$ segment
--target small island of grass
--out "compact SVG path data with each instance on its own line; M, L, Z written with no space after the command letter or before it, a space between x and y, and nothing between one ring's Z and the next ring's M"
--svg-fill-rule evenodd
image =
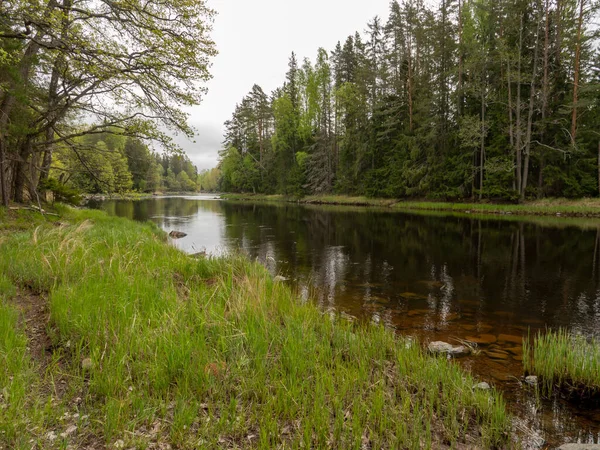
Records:
M532 339L524 340L524 356L523 361L526 374L530 373L540 378L538 384L542 393L547 396L560 393L571 399L588 404L600 405L600 342L594 338L588 339L583 336L574 335L563 329L543 333L539 333Z

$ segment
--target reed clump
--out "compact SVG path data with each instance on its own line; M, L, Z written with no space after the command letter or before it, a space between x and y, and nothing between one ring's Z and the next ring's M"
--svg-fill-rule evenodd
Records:
M600 404L600 342L595 338L588 338L578 335L574 335L563 328L555 331L539 332L532 339L528 337L524 342L524 356L523 360L525 372L538 376L539 380L538 385L544 395L550 395L559 392L577 400L591 402Z

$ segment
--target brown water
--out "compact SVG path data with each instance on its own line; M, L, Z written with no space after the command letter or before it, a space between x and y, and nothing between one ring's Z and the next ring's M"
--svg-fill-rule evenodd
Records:
M522 383L521 340L528 332L551 327L564 327L587 336L600 335L600 221L568 219L526 219L407 213L361 208L239 203L216 201L209 197L172 197L137 201L108 201L93 205L116 215L138 220L152 220L168 231L175 229L189 234L174 244L191 253L204 251L217 254L240 250L267 266L272 273L286 277L305 294L309 292L322 308L331 309L353 317L383 323L402 334L414 336L425 342L436 340L455 342L459 339L480 342L480 355L462 358L458 362L484 380L503 390L512 412L516 415L515 428L524 448L552 448L566 442L600 443L600 410L587 410L559 399L539 401Z

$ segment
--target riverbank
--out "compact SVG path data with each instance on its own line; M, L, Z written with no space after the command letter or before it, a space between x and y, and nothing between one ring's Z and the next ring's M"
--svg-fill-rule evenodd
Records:
M187 196L204 194L199 192L191 191L179 191L175 192L160 192L150 193L130 192L119 194L120 193L104 194L83 194L82 197L85 202L92 200L98 201L113 200L143 200L153 198L175 196ZM207 195L212 195L209 193L204 193Z
M600 199L580 199L576 200L562 199L547 199L530 201L519 204L479 203L419 201L411 201L388 199L375 199L364 197L332 196L308 196L300 199L278 195L244 194L222 194L221 197L228 200L247 201L288 202L306 204L319 204L380 207L389 208L396 210L446 211L466 213L494 214L505 215L531 215L581 217L600 217Z
M397 448L471 446L482 448L503 447L507 441L510 421L500 394L474 388L478 381L450 361L426 355L419 346L379 326L353 323L323 313L313 305L302 303L289 287L272 279L263 267L240 257L195 259L170 246L164 233L154 226L110 217L98 211L74 210L58 206L59 217L44 217L32 211L0 211L0 342L0 386L0 443L9 448L47 448L84 447L193 448L272 448L284 445L291 448Z

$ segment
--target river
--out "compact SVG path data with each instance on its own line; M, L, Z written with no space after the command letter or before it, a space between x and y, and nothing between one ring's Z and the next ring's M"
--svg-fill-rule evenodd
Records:
M462 366L503 391L511 411L516 417L515 426L524 448L549 448L567 442L600 443L600 411L584 409L560 399L537 401L531 390L522 384L521 340L523 336L543 329L562 327L587 336L600 335L600 221L592 219L487 217L464 214L406 213L384 209L220 201L211 196L163 197L135 201L111 200L89 204L111 214L141 221L152 220L167 231L175 230L187 233L185 237L172 243L188 253L206 252L215 255L240 251L264 264L272 274L284 276L306 298L310 298L321 307L357 319L382 323L404 335L414 336L424 342L439 340L456 343L460 339L481 341L479 355L458 359Z

